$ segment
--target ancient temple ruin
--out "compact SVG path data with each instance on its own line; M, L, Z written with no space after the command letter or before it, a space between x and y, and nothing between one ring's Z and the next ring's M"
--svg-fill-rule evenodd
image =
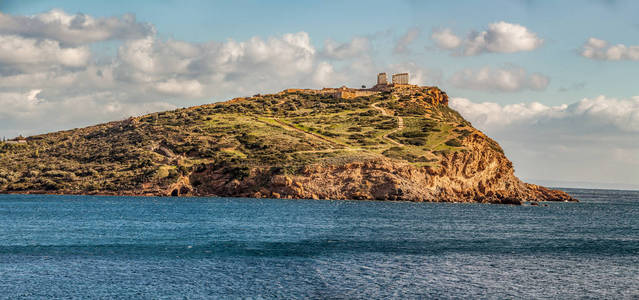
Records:
M396 74L392 75L392 83L395 84L401 85L405 85L409 84L409 74L407 73L398 73L400 74Z

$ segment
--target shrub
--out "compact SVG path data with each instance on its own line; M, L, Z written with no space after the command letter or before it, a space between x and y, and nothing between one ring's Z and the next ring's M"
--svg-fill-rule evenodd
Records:
M422 146L426 144L426 142L424 139L420 138L412 138L405 140L405 143L412 145L418 146Z
M248 167L237 167L229 170L231 172L229 172L233 179L241 180L246 177L250 175L250 171Z
M498 143L492 140L489 140L489 145L491 148L492 149L500 153L504 154L504 152L502 148L500 147Z
M165 167L166 166L162 166L156 170L154 176L155 177L159 179L161 179L165 178L169 176L169 168Z
M338 137L339 135L339 134L328 131L320 131L319 133L325 136L330 137Z
M54 178L58 178L66 180L76 180L77 178L74 173L69 172L65 171L55 170L51 170L43 173L44 176L47 177Z
M461 130L457 129L453 130L458 133L459 133L461 138L464 138L468 136L472 133L470 130L466 129Z
M172 179L179 177L179 174L177 170L172 168L173 169L169 169L169 173L167 177L167 178Z
M375 116L379 114L380 114L380 112L376 110L373 109L360 113L360 116Z
M461 142L457 139L451 139L447 141L446 140L445 144L452 147L461 147L463 146Z
M191 169L192 168L182 165L181 164L178 168L179 173L183 175L189 174Z
M444 149L446 150L438 150L433 152L434 154L439 155L446 155L450 153L450 150L448 149Z
M35 178L39 176L40 174L40 172L36 170L29 170L26 174L26 176L33 178Z
M407 131L402 133L402 136L406 138L427 137L428 135L428 133L420 131Z
M245 148L254 150L257 149L263 149L267 147L264 145L262 140L256 136L244 133L243 134L235 138L239 141L239 142L243 144Z

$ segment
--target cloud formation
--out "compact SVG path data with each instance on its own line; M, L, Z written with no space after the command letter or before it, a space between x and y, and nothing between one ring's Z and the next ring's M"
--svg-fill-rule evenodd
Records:
M316 49L311 45L308 33L300 32L293 34L285 34L279 37L271 37L265 40L257 36L243 42L232 40L224 42L190 43L172 40L163 41L155 37L127 41L118 50L117 62L113 66L114 78L119 81L135 83L156 92L189 98L200 97L206 95L226 95L249 86L254 93L259 88L266 88L277 83L284 84L297 80L308 80L316 66Z
M545 90L551 80L546 76L538 73L529 74L524 68L512 66L508 66L503 68L496 68L486 67L479 69L465 69L455 73L448 79L451 84L460 88L498 92L517 92L527 89L537 91Z
M96 18L83 14L79 14L71 15L61 10L54 9L47 12L30 16L17 16L0 13L0 34L17 35L30 38L55 40L64 44L77 45L99 41L112 40L117 40L141 38L155 33L154 27L147 23L139 23L133 14L127 14L120 17L100 18Z
M454 49L458 47L462 44L462 39L453 33L451 29L447 28L439 29L433 31L431 38L436 44L438 48L446 50L450 50Z
M143 113L173 109L175 105L163 101L131 102L122 101L122 96L118 92L108 91L97 92L49 100L42 90L36 89L25 92L0 92L0 104L3 108L0 112L0 119L4 128L0 132L0 136L14 137L19 134L28 135L39 132L45 129L49 131L67 129L72 125L87 125L94 124L96 120L114 120Z
M622 99L610 98L602 95L594 98L586 98L574 103L555 106L548 106L537 102L502 105L490 102L476 103L464 98L453 98L450 105L480 128L495 129L504 128L505 125L545 125L554 126L564 122L581 125L575 127L569 126L564 128L575 132L592 129L618 131L632 133L639 133L639 96L628 99Z
M5 118L18 116L23 117L28 117L36 106L37 106L44 101L38 97L42 90L33 90L26 92L0 92L0 106L4 108L0 111L0 115L3 119Z
M89 60L90 54L89 48L85 46L75 47L62 47L58 41L46 39L40 40L13 35L0 35L0 63L18 68L22 70L33 69L40 69L49 68L53 65L59 65L67 67L78 67L85 66Z
M639 60L639 46L627 46L623 44L610 45L607 41L591 37L586 42L580 49L580 55L587 58L597 60L607 60L611 61L630 60L635 61Z
M431 38L440 49L447 50L456 50L455 55L472 56L484 53L510 53L530 51L534 50L543 45L544 40L524 26L517 24L509 23L502 21L489 24L487 29L482 31L471 31L463 41L448 28L439 29L434 31Z

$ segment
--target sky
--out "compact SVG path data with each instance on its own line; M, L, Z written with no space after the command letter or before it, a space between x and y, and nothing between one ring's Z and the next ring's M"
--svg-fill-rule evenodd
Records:
M639 2L607 0L555 1L515 0L489 1L154 1L86 1L82 0L26 1L0 0L0 136L12 137L75 128L146 113L226 100L234 97L273 92L292 87L309 88L374 85L377 73L409 72L412 84L440 86L451 97L450 106L501 144L520 178L550 185L639 189L639 18Z

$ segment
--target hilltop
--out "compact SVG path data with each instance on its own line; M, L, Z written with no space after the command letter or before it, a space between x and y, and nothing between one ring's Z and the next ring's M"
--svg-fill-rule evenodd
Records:
M328 199L358 199L510 203L518 204L524 201L574 201L568 194L522 182L514 176L514 168L498 144L475 128L448 105L448 96L438 88L396 84L366 90L342 89L309 90L302 89L235 99L229 101L151 114L84 128L32 136L19 142L0 143L0 192L17 193L102 194L113 195L210 196Z

